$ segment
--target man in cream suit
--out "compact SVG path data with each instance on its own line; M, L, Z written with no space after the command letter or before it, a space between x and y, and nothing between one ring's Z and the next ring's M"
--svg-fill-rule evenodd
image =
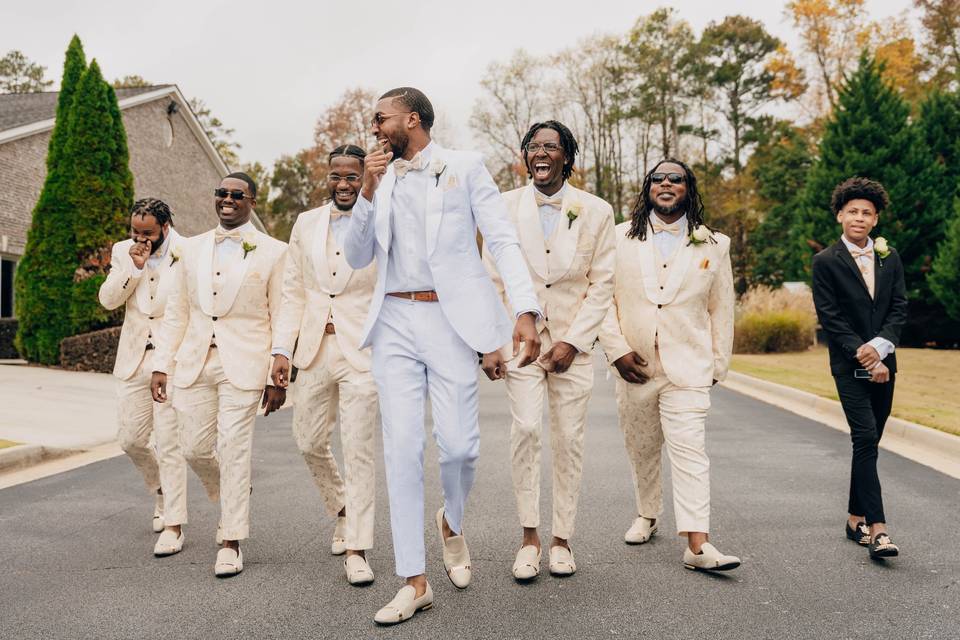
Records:
M396 597L374 616L381 625L399 623L433 604L433 594L425 575L423 479L424 403L429 392L445 502L435 518L442 540L444 567L453 585L464 589L471 580L470 558L461 525L479 451L477 353L494 351L510 340L512 323L481 260L475 240L478 226L496 262L517 319L513 331L514 355L525 341L526 345L519 367L536 360L540 345L534 322L541 313L514 230L501 197L478 154L445 150L430 139L435 112L426 96L417 89L406 87L388 91L378 100L371 130L382 147L367 155L361 194L353 210L344 246L348 262L357 270L377 258L378 276L360 347L373 346L372 370L379 390L386 471L397 574L407 581Z
M343 238L360 189L365 151L353 145L336 147L329 157L328 186L333 202L299 215L292 231L286 262L282 302L273 343L274 362L272 372L274 385L286 389L290 375L290 357L299 370L294 389L294 438L314 478L329 514L338 516L331 550L334 555L346 554L344 565L349 583L357 585L371 583L375 577L364 555L373 545L375 489L374 439L378 418L377 388L370 371L370 349L358 349L362 325L376 282L375 264L353 271L342 254ZM342 478L330 447L330 439L339 410L346 482Z
M579 148L573 135L565 125L553 120L532 125L520 147L532 184L504 194L544 315L536 325L545 354L533 365L518 369L506 349L484 355L483 368L490 379L505 378L512 413L511 438L512 477L523 535L512 571L517 580L531 580L540 573L541 547L539 536L541 423L544 394L549 399L553 463L553 508L549 568L553 575L571 575L577 570L569 540L573 532L580 486L586 413L593 386L592 348L613 296L614 214L610 204L567 183ZM487 249L483 256L498 288L503 289Z
M117 243L112 248L111 269L99 292L100 303L107 309L115 309L123 305L125 312L113 375L118 378L118 436L121 446L144 477L148 490L156 496L153 523L154 532L161 533L154 550L157 556L174 554L182 548L181 525L187 522L186 483L186 465L181 450L176 414L170 406L154 404L151 397L150 381L159 330L174 275L173 265L179 256L180 237L172 226L172 212L162 200L147 197L134 203L131 213L131 238ZM150 442L152 432L156 441L156 452Z
M657 164L645 178L641 198L631 220L617 227L614 304L606 317L601 333L601 344L622 379L617 380L617 399L621 425L635 483L638 517L625 536L626 543L637 544L647 542L656 530L662 508L661 447L665 442L672 469L676 529L689 540L682 559L688 569L725 570L738 567L740 559L722 553L708 541L710 506L709 463L705 448L705 418L710 405L710 387L726 376L732 351L734 300L728 238L703 225L703 207L694 173L682 162L667 159Z
M218 537L224 539L214 567L216 576L236 575L244 568L239 542L248 537L253 427L261 395L267 414L281 407L286 391L269 384L271 341L280 301L286 245L257 230L249 220L255 204L256 185L248 175L236 172L224 178L215 192L215 206L220 222L217 228L184 241L176 278L161 329L151 385L155 401L166 402L168 376L173 373L174 403L181 425L184 454L208 488L209 497L220 502L221 513Z

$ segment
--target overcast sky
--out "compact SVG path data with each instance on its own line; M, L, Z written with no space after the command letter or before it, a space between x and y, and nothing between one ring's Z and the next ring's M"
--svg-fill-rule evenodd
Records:
M129 0L79 1L32 0L0 5L0 55L14 48L48 68L48 76L59 81L64 52L73 32L80 35L88 58L97 58L108 80L135 74L157 84L176 83L187 97L200 97L226 125L235 129L242 160L272 163L278 156L310 145L316 115L351 86L365 86L379 92L396 86L413 85L425 91L457 144L470 144L467 120L479 90L478 82L490 61L507 59L518 46L534 54L553 53L595 33L625 33L637 18L661 6L672 6L699 32L708 22L739 12L761 20L771 32L794 45L797 39L783 13L784 0L696 0L656 2L617 0L550 0L538 3L515 0L434 0L306 2L230 0L169 0L148 3ZM893 17L911 6L910 0L866 0L873 18Z

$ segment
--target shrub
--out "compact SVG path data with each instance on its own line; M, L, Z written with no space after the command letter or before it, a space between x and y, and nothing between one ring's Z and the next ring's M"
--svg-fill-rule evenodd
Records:
M114 367L121 328L116 327L104 329L74 336L63 339L60 344L60 359L62 367L69 370L111 373Z
M0 319L0 359L16 359L20 357L14 343L18 325L18 320L11 318Z
M809 290L793 291L783 288L776 289L761 285L749 290L741 299L738 306L734 338L734 352L739 353L760 353L802 351L814 345L817 320L812 295Z

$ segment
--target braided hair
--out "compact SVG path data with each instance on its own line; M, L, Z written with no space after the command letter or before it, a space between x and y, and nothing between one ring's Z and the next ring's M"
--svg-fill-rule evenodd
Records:
M362 167L364 163L366 153L363 149L355 145L348 144L336 147L328 156L328 162L332 162L335 157L352 157L358 159Z
M434 123L435 116L432 104L425 94L421 91L412 87L401 87L390 90L381 95L379 99L392 98L396 101L398 101L411 111L417 113L420 120L420 124L424 131L429 133Z
M563 151L565 160L562 172L563 179L567 180L572 174L576 156L579 151L578 144L571 130L557 120L548 120L547 121L534 123L524 137L521 143L521 149L524 165L527 169L528 176L532 178L528 164L528 155L526 149L527 144L531 141L538 131L542 129L552 129L558 133Z
M631 227L627 233L628 237L645 240L648 227L650 213L654 208L654 204L650 198L650 191L652 183L651 177L662 164L675 164L681 167L685 174L687 191L685 200L688 229L688 234L692 233L695 228L704 224L704 205L698 189L696 176L688 165L677 159L668 158L660 161L645 175L640 196L632 214Z
M153 216L159 225L172 224L172 213L168 205L160 199L150 197L136 200L131 209L131 216L137 215L144 219L147 216Z

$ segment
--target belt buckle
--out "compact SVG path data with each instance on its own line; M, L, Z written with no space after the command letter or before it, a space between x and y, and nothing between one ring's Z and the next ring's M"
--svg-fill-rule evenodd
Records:
M411 291L410 293L409 291L410 300L413 301L417 301L417 292Z

